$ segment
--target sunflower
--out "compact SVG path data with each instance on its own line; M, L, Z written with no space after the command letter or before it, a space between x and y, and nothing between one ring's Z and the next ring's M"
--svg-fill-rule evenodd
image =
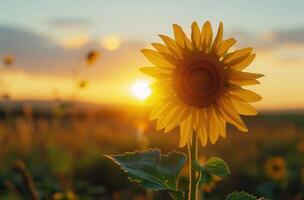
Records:
M96 50L91 50L93 51L89 51L86 56L86 62L88 66L94 64L96 61L100 56L100 52Z
M3 62L5 66L9 66L13 64L15 59L13 55L7 55L3 58Z
M304 186L304 168L302 168L300 172L301 180L302 185Z
M207 193L211 193L216 187L217 183L219 182L221 178L218 176L214 175L210 175L210 177L208 181L208 182L205 183L201 185L201 189L205 192Z
M265 172L267 176L275 181L280 181L284 180L287 176L288 174L285 161L284 158L283 158L279 156L275 156L268 159L265 164Z
M235 38L223 39L223 25L221 22L214 40L210 22L206 22L203 26L201 30L196 22L192 22L192 28L191 39L188 38L181 27L175 24L173 25L174 39L164 35L159 35L165 44L155 43L151 43L155 50L149 49L143 49L142 52L146 57L154 66L141 68L142 72L157 79L151 86L152 92L151 96L147 99L147 103L153 106L150 115L150 120L157 120L156 130L164 129L167 132L180 125L180 142L179 146L182 147L188 142L193 132L196 131L200 140L202 145L206 146L209 137L212 145L218 140L219 136L226 137L226 124L227 122L237 127L241 131L246 132L249 131L239 115L257 115L256 111L249 103L258 101L262 98L257 94L249 90L241 88L243 86L259 84L258 78L264 75L245 72L241 71L248 66L256 57L251 48L245 48L229 52L229 50L236 42Z

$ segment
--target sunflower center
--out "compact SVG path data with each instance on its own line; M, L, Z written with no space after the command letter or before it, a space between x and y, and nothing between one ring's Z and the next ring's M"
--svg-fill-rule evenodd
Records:
M279 171L280 170L280 166L278 164L274 164L273 167L274 172L275 171Z
M224 66L220 61L216 60L211 57L207 55L197 55L184 60L180 65L178 65L174 72L173 80L174 82L174 87L178 96L187 103L194 106L201 107L206 107L214 103L218 97L222 94L225 88L226 80Z
M212 84L214 81L212 78L212 73L205 69L195 69L191 71L190 71L188 76L186 77L188 82L187 83L188 87L189 87L195 91L202 93L206 92Z

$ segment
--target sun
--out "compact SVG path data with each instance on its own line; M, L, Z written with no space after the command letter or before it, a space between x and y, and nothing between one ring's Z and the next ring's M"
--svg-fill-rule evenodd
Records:
M147 81L141 80L136 82L135 82L132 88L132 92L135 97L141 100L145 100L149 95L150 97L151 91L151 89L149 87L149 83Z

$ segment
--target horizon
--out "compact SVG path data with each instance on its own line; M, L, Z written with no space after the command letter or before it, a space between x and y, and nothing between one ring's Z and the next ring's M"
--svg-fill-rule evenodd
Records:
M132 105L144 105L143 100L132 94L132 89L138 81L150 82L154 80L139 72L138 68L151 65L139 51L148 46L151 42L160 41L157 35L163 33L172 36L172 23L181 24L185 31L189 34L192 21L197 21L201 24L210 19L214 32L221 20L224 24L224 36L228 37L232 35L238 40L237 47L253 46L254 50L257 54L257 58L248 70L260 72L266 76L261 79L262 86L253 86L249 87L263 96L263 100L254 106L261 110L273 110L304 109L304 96L298 92L304 90L304 83L302 79L304 68L304 18L299 5L304 3L300 1L293 1L298 3L268 1L261 5L256 2L249 2L237 1L228 4L223 1L215 2L202 2L194 0L188 3L184 1L177 2L171 1L163 2L163 10L158 8L158 2L145 2L137 1L125 3L114 1L110 3L105 3L100 1L80 2L65 1L42 2L36 1L34 5L15 1L5 2L0 9L0 58L9 55L14 56L14 62L9 67L1 66L1 95L9 95L12 100L24 100L31 99L48 100L59 99L74 100L97 104ZM102 54L94 64L88 67L84 64L86 54L92 50L97 50ZM84 89L78 90L76 85L82 81L88 81ZM252 8L256 12L247 12ZM43 12L35 13L35 9ZM58 10L59 5L62 9Z
M150 108L151 107L144 104L145 103L139 104L129 104L131 103L120 104L92 103L84 101L74 101L61 99L47 100L34 99L18 100L2 100L4 99L0 100L0 112L3 107L7 108L9 107L12 108L19 108L16 110L22 110L25 105L26 109L29 105L31 109L32 109L37 111L42 108L46 108L49 109L54 108L59 105L63 103L69 103L73 104L73 110L88 111L87 109L95 111L97 111L104 108L115 108L119 109L124 108L126 109L133 108L147 109L147 113ZM261 109L257 109L259 115L262 114L273 114L271 113L278 114L304 114L304 108L293 108L271 109L263 108Z

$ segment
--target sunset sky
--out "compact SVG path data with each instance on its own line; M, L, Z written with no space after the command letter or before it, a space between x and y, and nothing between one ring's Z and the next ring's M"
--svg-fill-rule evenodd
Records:
M11 55L15 56L15 62L9 67L1 66L0 82L1 94L9 94L12 99L32 99L51 100L55 98L67 99L72 98L82 101L104 104L143 104L132 92L134 85L140 81L153 81L138 71L138 67L151 66L140 52L141 48L148 47L151 42L160 41L157 35L161 33L172 35L172 23L178 23L189 33L192 21L196 21L201 24L207 20L211 22L215 31L220 21L224 21L225 37L234 36L239 42L237 47L253 46L257 55L256 60L248 70L266 75L261 79L262 85L251 87L263 96L263 101L255 105L260 109L304 109L304 2L300 0L286 1L273 0L257 1L208 1L196 0L188 1L184 0L148 1L142 0L122 1L114 0L110 1L92 0L88 1L78 0L27 1L9 0L1 3L0 12L0 56ZM89 67L85 66L85 56L91 49L98 49L102 54L95 64ZM88 80L88 87L80 91L77 90L77 83L82 80Z

